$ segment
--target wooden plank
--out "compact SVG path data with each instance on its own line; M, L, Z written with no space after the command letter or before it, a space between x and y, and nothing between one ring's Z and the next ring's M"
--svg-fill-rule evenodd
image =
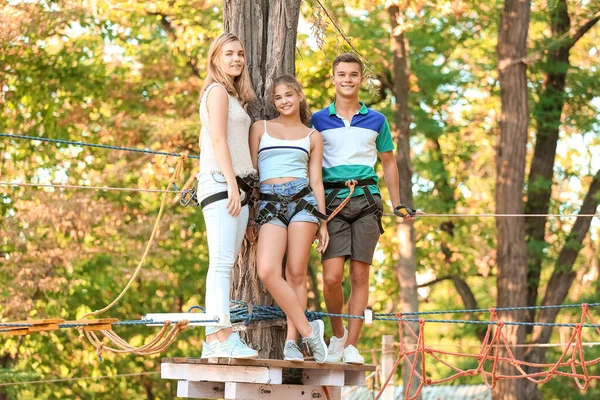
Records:
M13 329L5 331L1 332L9 336L18 336L27 335L29 332L28 328L20 328L18 329Z
M311 385L312 386L300 385L267 385L243 383L231 382L225 383L225 394L224 398L228 400L249 400L278 399L297 400L320 399L341 400L341 387L327 387Z
M25 323L35 325L41 325L56 324L63 323L65 319L43 319L39 320L28 320L21 323Z
M344 374L344 385L347 386L366 386L366 382L365 371L345 371Z
M25 324L32 325L27 327L19 326L10 326L2 327L1 333L5 333L11 336L24 335L34 332L49 331L59 330L59 324L64 322L64 319L42 319L38 320L34 320L18 321L14 324Z
M177 391L177 397L203 399L222 399L224 396L224 383L210 382L196 382L183 380L178 382Z
M316 370L304 369L302 372L302 381L304 385L333 386L337 386L341 387L345 385L345 371L337 370Z
M210 365L194 364L181 364L161 363L161 377L164 379L171 379L197 381L220 382L228 382L232 381L239 382L280 384L282 381L282 369L278 368L243 366Z
M83 327L83 330L86 331L94 331L107 330L111 330L112 328L112 324L95 324L91 325Z
M50 323L48 324L38 324L34 326L28 328L28 332L32 333L33 332L52 331L60 329L58 323Z
M223 365L258 366L284 368L307 369L315 370L319 369L326 370L355 371L375 371L376 366L371 364L359 365L350 364L338 362L336 363L324 363L320 364L313 361L295 362L281 360L263 359L234 359L224 358L212 359L190 358L177 357L175 358L163 358L162 363L179 364L216 364Z

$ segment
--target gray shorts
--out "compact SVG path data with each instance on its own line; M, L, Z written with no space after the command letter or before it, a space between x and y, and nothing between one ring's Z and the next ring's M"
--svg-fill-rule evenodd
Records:
M339 218L335 217L327 224L330 240L328 246L322 256L322 261L332 258L343 257L363 262L368 264L372 263L374 252L376 247L381 233L380 228L380 217L374 214L369 214L355 221L351 224ZM356 218L363 210L369 207L366 197L361 195L352 198L339 214L349 220ZM379 211L383 212L383 204L380 196L374 196ZM340 198L334 200L329 208L334 209L345 199Z
M260 193L271 194L277 194L283 196L292 196L308 186L308 180L303 178L281 184L260 184ZM319 219L307 210L301 210L291 218L295 211L297 202L293 202L288 205L287 211L283 215L290 223L295 222L310 222L318 224L320 223ZM304 200L316 207L317 203L313 193L311 193L303 197ZM287 227L282 221L277 218L272 218L267 223L287 228ZM263 210L268 203L267 201L260 201L259 206L259 212ZM281 203L274 203L278 212L281 208Z

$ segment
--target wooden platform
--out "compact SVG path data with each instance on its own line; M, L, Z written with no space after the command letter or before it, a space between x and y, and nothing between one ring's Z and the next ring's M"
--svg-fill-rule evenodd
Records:
M182 358L163 358L161 368L161 378L166 379L178 379L177 397L189 398L228 399L283 399L287 400L304 399L320 399L341 400L341 390L343 386L365 386L365 373L376 370L375 365L354 365L342 363L326 363L320 364L313 361L293 362L279 360L259 359L247 360L222 358L216 359ZM302 384L291 385L283 384L283 369L302 369Z

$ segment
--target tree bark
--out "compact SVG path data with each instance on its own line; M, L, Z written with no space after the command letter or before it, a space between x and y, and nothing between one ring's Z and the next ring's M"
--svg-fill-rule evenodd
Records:
M549 281L542 304L543 306L554 305L559 305L563 303L576 276L573 266L575 262L591 223L592 217L578 217L571 230L560 253L553 272ZM580 214L594 214L600 203L600 169L594 177L580 210ZM543 326L536 326L533 331L532 338L532 343L547 343L552 333L552 327ZM544 363L547 349L543 347L533 347L526 353L526 361L534 363ZM538 314L537 322L548 323L554 323L559 309L541 309ZM529 382L526 386L526 398L534 400L541 399L541 395L537 389L537 385ZM527 371L536 373L536 369L532 368Z
M566 78L569 67L569 44L565 42L562 46L550 52L545 66L546 72L543 91L533 113L537 124L537 131L534 155L529 175L527 191L527 202L525 208L526 214L548 214L549 204L552 189L553 171L563 107ZM528 285L527 306L535 306L537 302L540 276L542 266L544 250L547 246L545 239L545 227L547 218L526 218L526 228L528 251L528 270L527 279ZM551 23L552 37L556 40L570 30L570 20L567 8L566 0L559 0L551 14ZM535 318L535 310L529 310L527 320L532 322Z
M259 119L273 116L273 110L266 106L264 97L267 90L277 76L284 74L295 75L295 48L301 0L225 0L223 10L225 31L236 34L244 44L252 83L258 99L249 106L248 111L253 121ZM245 239L233 272L232 283L232 299L238 299L253 304L270 305L274 303L272 298L259 282L256 269L256 246ZM259 351L259 357L277 359L282 358L282 349L285 333L283 326L275 327L267 324L246 331L246 340Z
M502 13L497 48L502 107L500 123L501 133L498 145L497 162L496 206L498 214L520 214L524 212L523 194L525 161L529 118L526 64L522 62L509 63L509 60L521 60L526 56L528 31L530 15L530 5L528 1L516 0L506 0ZM526 280L527 274L527 265L524 218L497 218L497 277L497 307L511 307L525 305L527 292ZM500 380L493 393L494 399L511 400L522 399L522 380ZM524 331L521 327L505 326L504 331L509 345L523 343ZM505 321L523 321L523 311L502 312L498 318ZM513 374L517 371L508 363L500 363L498 374L509 375ZM522 359L522 347L513 348L513 353L517 359Z
M410 112L408 104L410 68L409 51L408 41L404 34L402 24L403 14L398 5L394 3L388 7L392 29L391 40L394 63L394 85L393 90L396 101L395 106L395 121L398 132L396 160L399 171L400 197L402 204L412 208L413 204L412 185L412 169L409 144L410 136ZM413 222L405 222L398 218L396 226L398 241L398 262L394 269L400 284L401 312L413 312L418 311L418 297L416 277L416 249L414 227ZM413 384L410 388L406 387L411 372L406 361L403 368L403 380L406 392L413 396L420 383L418 379L413 379ZM405 332L404 340L409 349L414 349L417 341ZM418 324L412 322L411 327L418 335L419 329ZM419 358L414 356L409 359L411 363L419 362ZM420 368L416 369L420 374Z
M297 33L301 0L225 0L223 9L224 19L224 31L236 34L245 45L249 70L255 92L261 101L251 105L249 112L253 120L273 116L274 110L264 102L264 96L276 77L285 74L295 75L295 56Z

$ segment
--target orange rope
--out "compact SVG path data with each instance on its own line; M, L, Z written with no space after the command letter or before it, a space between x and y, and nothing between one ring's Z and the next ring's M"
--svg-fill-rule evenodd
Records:
M359 182L355 180L350 180L345 182L345 186L349 188L349 194L328 217L326 221L326 222L330 222L347 204L350 200L355 189L355 185Z
M590 313L587 304L582 304L582 310L580 322L575 326L564 350L555 363L533 363L519 360L515 358L503 329L505 325L503 321L498 321L496 309L490 309L490 322L478 354L471 354L439 350L425 345L424 334L424 327L427 320L419 319L419 334L417 335L406 321L398 321L398 329L400 338L398 358L376 397L378 400L395 373L402 360L406 358L406 366L411 371L405 386L404 400L413 400L417 398L425 385L433 385L447 382L463 376L470 376L481 375L486 386L490 389L494 389L498 381L512 379L526 379L537 384L548 382L553 376L571 377L582 391L587 390L592 380L600 380L600 375L593 375L589 373L589 367L600 363L600 357L586 361L582 339L583 324L588 322L595 324L594 319ZM425 359L427 355L455 371L451 376L436 380L427 377L426 364ZM447 356L473 358L478 361L477 367L473 369L463 370L442 359L441 356ZM510 363L519 373L514 375L503 375L498 373L499 363ZM407 351L404 336L405 328L408 335L417 341L416 350ZM414 380L418 380L419 384L414 394L410 397L409 392ZM527 373L523 367L546 369L540 372ZM485 367L487 362L491 363L491 371L486 371ZM420 358L421 373L416 369ZM508 356L500 356L501 351L505 351ZM599 335L600 329L595 328ZM414 356L414 361L409 359ZM400 318L402 314L396 314ZM569 369L569 371L559 369Z

